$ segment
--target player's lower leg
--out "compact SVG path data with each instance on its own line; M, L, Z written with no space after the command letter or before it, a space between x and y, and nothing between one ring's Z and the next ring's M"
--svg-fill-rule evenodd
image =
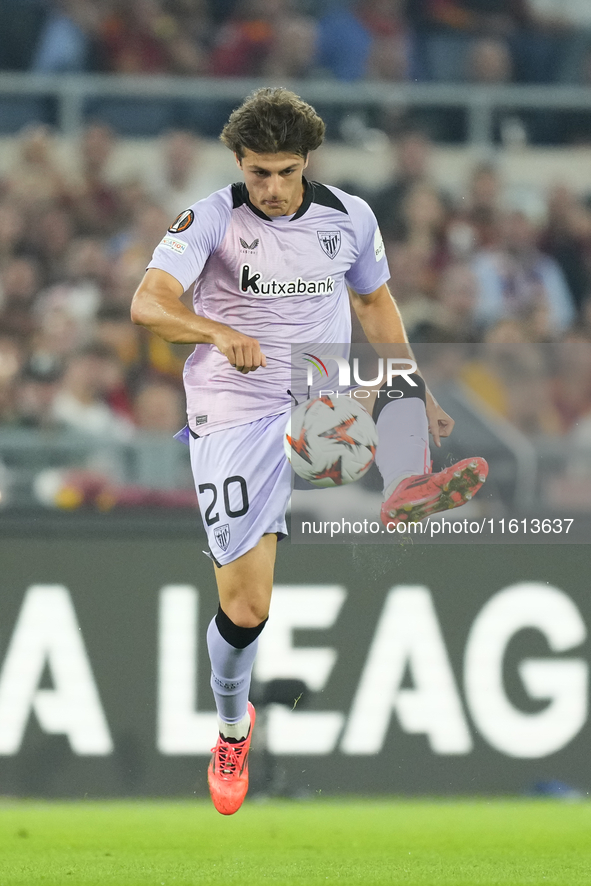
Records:
M418 521L432 514L460 506L473 497L486 480L488 465L484 459L477 457L466 459L435 474L431 474L425 385L421 376L413 375L417 387L401 386L403 395L398 399L388 398L388 390L384 387L375 402L373 414L380 440L376 453L376 463L384 482L384 500L381 510L381 518L384 525Z
M219 735L208 770L208 781L213 803L220 813L228 815L235 813L240 807L248 791L248 756L255 719L255 709L248 700L252 669L258 644L258 638L267 620L254 627L241 627L235 624L220 607L207 632L207 642L212 667L211 684L217 706Z

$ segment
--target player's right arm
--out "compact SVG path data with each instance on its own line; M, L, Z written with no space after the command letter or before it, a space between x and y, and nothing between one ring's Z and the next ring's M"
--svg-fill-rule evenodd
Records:
M168 342L186 344L213 344L238 371L245 373L266 366L266 360L257 340L223 324L198 315L187 308L180 300L183 293L183 287L177 279L166 271L151 267L146 273L132 300L131 319L135 324L143 326Z

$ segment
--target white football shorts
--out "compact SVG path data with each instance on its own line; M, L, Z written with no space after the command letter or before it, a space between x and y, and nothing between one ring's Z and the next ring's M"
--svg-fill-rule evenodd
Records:
M253 548L264 534L277 533L280 539L287 534L285 515L291 493L292 473L290 464L285 454L283 440L289 413L286 412L196 438L191 436L189 441L192 470L200 508L211 554L215 562L222 566L233 561Z

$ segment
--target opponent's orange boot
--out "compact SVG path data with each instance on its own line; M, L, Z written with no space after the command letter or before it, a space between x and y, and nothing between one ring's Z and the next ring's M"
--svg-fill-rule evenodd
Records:
M218 812L225 815L231 815L238 811L243 802L248 790L249 779L248 772L248 756L256 714L253 706L249 701L248 708L251 723L248 735L243 741L237 742L227 741L219 734L216 746L212 748L213 756L208 768L208 784L213 803Z
M435 513L458 507L473 498L486 480L488 472L488 464L483 458L473 457L459 462L435 474L415 475L401 481L381 507L381 519L384 525L418 521Z

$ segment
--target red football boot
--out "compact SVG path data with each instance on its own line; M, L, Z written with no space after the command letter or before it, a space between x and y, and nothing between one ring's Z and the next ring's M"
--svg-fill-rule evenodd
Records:
M459 462L435 474L418 475L409 477L400 483L381 507L381 519L384 525L418 521L433 514L460 506L472 499L486 480L488 472L488 464L483 458L473 457Z
M248 756L256 714L253 706L249 701L248 708L251 723L248 735L243 741L237 742L227 741L219 734L216 746L212 748L213 756L208 768L208 784L213 803L218 812L225 815L231 815L238 811L243 802L248 790L249 779L248 774Z

